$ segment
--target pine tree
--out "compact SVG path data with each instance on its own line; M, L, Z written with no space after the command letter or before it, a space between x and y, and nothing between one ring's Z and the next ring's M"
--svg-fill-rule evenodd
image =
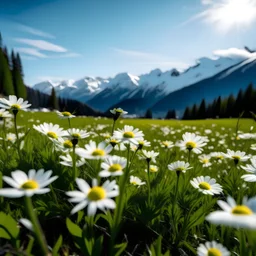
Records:
M22 66L21 61L18 54L16 56L13 50L11 55L12 61L12 72L13 84L15 89L15 93L18 98L22 97L20 98L26 99L27 95L26 87L25 87L22 76Z
M253 109L253 104L254 106L255 102L253 102L253 86L254 85L250 84L249 85L246 89L244 93L243 100L242 99L242 104L244 108L243 110L245 111L244 116L245 117L250 117L250 111L254 110Z
M234 112L235 100L234 96L233 95L232 93L228 98L227 102L226 113L225 117L230 118L230 117L234 117L236 116Z
M176 114L175 110L168 110L167 114L166 115L165 119L176 119Z
M244 94L242 90L243 89L240 89L235 102L234 109L235 117L237 117L244 111L243 104L243 100Z
M150 119L152 119L153 115L151 109L148 109L145 114L145 118Z
M194 104L192 108L191 115L191 119L193 120L194 119L198 119L198 108L196 104Z
M201 103L198 110L198 119L205 119L206 117L206 105L205 100L204 98L201 102Z
M59 109L58 102L56 95L55 90L53 87L51 93L48 103L48 106L51 110L52 109L58 110Z
M0 33L0 51L3 47L3 42L1 32Z

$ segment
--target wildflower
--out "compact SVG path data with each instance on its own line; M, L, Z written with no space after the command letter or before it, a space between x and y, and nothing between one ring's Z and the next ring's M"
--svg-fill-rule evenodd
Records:
M67 132L62 129L64 128L60 128L59 125L55 124L55 125L51 123L46 123L46 122L37 126L38 125L33 125L33 128L39 132L45 135L50 139L52 140L56 140L60 138L60 137L67 136Z
M139 177L134 176L130 176L130 183L136 186L140 187L141 185L145 185L146 183L147 182L142 182L141 179L137 178Z
M215 160L220 160L224 159L223 153L221 152L212 152L210 155L211 157L217 159Z
M211 156L209 155L203 155L205 154L201 155L198 157L200 162L204 164L202 166L204 167L208 167L212 165L210 162L210 160Z
M205 177L201 176L196 178L195 178L192 180L190 182L193 187L197 189L204 194L215 195L213 194L218 194L222 193L222 186L217 183L216 184L216 180L208 176Z
M175 171L177 174L178 176L181 172L185 173L188 170L192 168L192 167L189 166L190 164L183 161L178 161L174 162L168 165L168 169L171 171Z
M17 114L19 110L23 110L26 109L32 105L27 103L29 102L27 101L23 101L25 100L21 98L17 99L18 98L14 95L10 95L8 100L4 98L0 98L0 107L2 108L11 110L14 114Z
M159 170L158 166L154 165L150 165L149 167L149 172L154 173L158 172L158 168ZM148 171L146 168L145 172L147 172Z
M168 149L173 148L171 147L175 147L174 146L173 142L169 141L161 141L160 143L161 147Z
M247 164L246 166L241 166L241 168L250 173L252 174L246 174L241 177L243 179L248 182L256 182L256 158L252 158L251 160L250 158L251 164L252 165Z
M81 157L88 159L102 159L106 158L113 148L111 145L108 145L104 142L102 142L97 145L96 146L96 142L92 141L90 141L88 145L87 143L85 146L85 149L81 148L76 149L76 154Z
M186 133L182 135L183 139L183 140L177 143L177 147L178 145L181 149L182 150L186 150L192 151L197 154L199 154L204 150L201 148L205 146L207 141L206 137L204 137L197 135L194 133L186 132Z
M105 159L101 164L102 171L99 172L99 177L119 176L123 174L123 170L126 166L127 164L127 162L126 158L121 157L117 156L113 156Z
M144 147L150 147L151 145L152 144L148 141L143 139L141 140L139 140L138 143L138 148L139 150L143 148Z
M244 162L248 160L251 157L247 156L246 157L246 152L239 151L235 151L228 149L227 148L227 153L223 153L224 157L231 159L233 159L235 164L237 165L240 161Z
M73 165L73 160L70 154L68 154L64 156L60 156L60 159L63 161L60 161L60 165L61 163L62 165L72 167ZM82 159L76 160L76 167L79 167L85 164L85 159L81 158Z
M86 131L84 131L79 129L73 128L71 128L67 130L68 135L67 136L72 142L72 143L74 146L78 144L78 140L81 139L83 139L89 137L90 134Z
M146 159L147 162L150 162L151 161L155 163L156 161L156 159L155 159L159 154L158 152L150 151L142 150L142 156L145 160Z
M246 196L243 200L242 205L238 205L232 197L228 196L227 198L227 202L220 200L217 201L218 205L222 208L221 212L220 210L210 213L206 218L206 220L210 222L210 223L224 225L237 228L254 229L256 229L256 211L255 213L256 205L256 197L254 197L248 200L247 200Z
M9 112L4 109L0 109L0 119L3 118L11 118L12 116Z
M113 148L120 143L120 140L115 139L114 137L109 137L111 138L106 139L106 142L110 144L110 146L111 144Z
M65 111L64 112L56 111L57 115L62 119L70 119L75 117L77 117L69 112Z
M138 145L138 141L139 141L143 140L143 136L144 136L143 132L138 129L133 127L134 126L125 125L123 129L119 129L116 131L114 131L113 137L118 140L120 140L125 143L132 143L136 145Z
M200 256L230 256L230 252L221 244L216 242L217 241L213 241L211 242L207 242L204 244L200 244L198 248L197 249L197 255Z
M22 171L18 170L15 171L11 173L12 178L5 176L3 176L3 180L8 184L14 188L6 188L0 189L0 196L12 198L16 198L24 196L29 197L33 196L35 194L44 194L50 191L50 188L44 188L58 178L58 176L54 176L50 178L52 171L50 170L45 172L44 169L41 169L36 172L34 169L30 169L32 170L29 170L28 175Z
M113 118L115 122L121 115L124 115L128 113L129 112L127 112L120 108L115 108L109 111L113 114Z
M98 208L103 211L107 209L114 209L116 206L115 200L110 199L119 195L119 190L115 180L111 181L105 181L102 186L99 186L96 179L92 179L92 187L90 187L88 183L84 180L76 177L76 182L78 187L80 191L70 191L65 193L70 197L69 201L75 203L79 203L72 209L71 214L73 214L79 211L88 206L87 211L88 216L92 216L96 214Z

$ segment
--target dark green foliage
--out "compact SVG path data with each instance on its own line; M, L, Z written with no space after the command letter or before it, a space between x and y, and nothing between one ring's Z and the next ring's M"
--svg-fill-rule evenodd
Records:
M59 109L58 102L56 95L55 90L53 87L51 93L48 103L48 108L50 108L52 110L57 110Z
M148 119L152 119L153 117L151 109L148 109L146 112L144 117Z
M166 115L165 119L176 119L176 111L174 110L169 110Z
M206 104L204 99L203 99L199 107L198 114L198 119L205 119L206 115Z

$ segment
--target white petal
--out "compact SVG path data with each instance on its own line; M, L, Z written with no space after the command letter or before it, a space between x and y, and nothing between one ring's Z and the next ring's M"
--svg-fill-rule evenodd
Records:
M71 214L73 214L79 211L87 206L88 202L89 201L82 201L82 202L78 204L72 209Z
M3 188L5 189L0 189L0 196L11 198L18 198L24 196L25 192L24 194L24 191L10 188Z

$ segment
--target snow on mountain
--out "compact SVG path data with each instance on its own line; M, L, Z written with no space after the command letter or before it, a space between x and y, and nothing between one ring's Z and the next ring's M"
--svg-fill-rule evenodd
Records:
M48 94L50 94L53 87L54 87L58 96L64 98L70 98L85 102L94 108L105 112L109 107L125 100L128 105L129 100L140 99L146 101L142 108L147 107L151 102L152 104L172 92L211 77L239 63L246 62L254 54L245 50L231 48L226 50L219 50L214 52L216 56L213 58L200 58L195 65L182 72L175 69L163 72L159 69L152 70L150 73L137 76L132 75L128 73L122 73L118 74L113 78L106 79L98 77L85 77L76 81L72 80L61 81L58 83L54 83L51 81L47 81L36 84L33 88ZM150 102L147 98L150 97Z

